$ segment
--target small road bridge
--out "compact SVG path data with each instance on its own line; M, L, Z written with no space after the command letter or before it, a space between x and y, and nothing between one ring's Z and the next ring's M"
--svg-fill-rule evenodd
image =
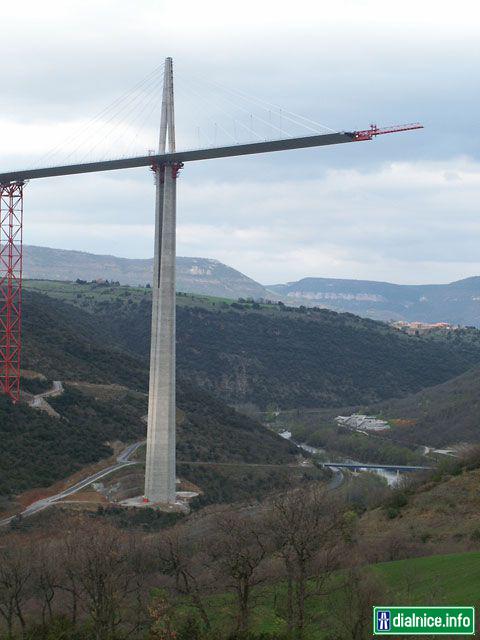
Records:
M427 471L433 468L429 466L401 465L374 463L369 463L369 464L358 462L322 462L321 465L325 467L338 468L343 468L353 470L366 470L370 469L375 470L381 470L401 473L406 472Z

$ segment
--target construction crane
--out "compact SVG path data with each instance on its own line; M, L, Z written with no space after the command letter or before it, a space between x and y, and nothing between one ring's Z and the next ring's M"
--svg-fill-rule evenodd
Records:
M375 124L371 124L369 129L354 132L354 141L364 141L371 140L375 137L379 135L402 132L407 131L419 129L423 128L423 125L416 123L412 123L410 124L400 125L396 125L388 127L380 128Z

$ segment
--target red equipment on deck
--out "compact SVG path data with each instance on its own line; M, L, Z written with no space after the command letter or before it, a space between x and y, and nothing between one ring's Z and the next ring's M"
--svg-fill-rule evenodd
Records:
M23 213L23 182L0 185L0 391L9 396L13 402L17 402L20 395L21 318L22 270L22 235Z
M423 125L416 123L411 123L413 124L399 125L383 128L379 128L374 124L370 125L370 129L358 131L354 131L354 141L361 141L372 140L376 136L386 134L419 129L423 128Z

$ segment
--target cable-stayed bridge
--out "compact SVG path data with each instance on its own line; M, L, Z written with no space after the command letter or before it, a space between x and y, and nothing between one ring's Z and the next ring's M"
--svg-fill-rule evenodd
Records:
M215 90L215 99L201 97L198 81L193 87L180 82L181 91L185 91L196 110L211 110L215 118L211 127L196 127L195 135L187 139L186 148L196 140L196 147L177 150L172 58L167 58L164 66L148 76L42 158L39 166L0 173L0 390L15 402L20 399L23 204L24 188L28 180L149 166L154 172L156 187L155 211L154 266L152 293L152 324L145 491L144 501L161 504L175 503L175 265L176 243L176 186L179 173L185 163L204 160L368 141L380 135L422 128L420 123L383 128L372 125L366 130L335 131L317 122L236 90L228 90L226 98L218 98L219 84L208 82ZM142 128L160 103L160 132L156 148L138 153L131 151L143 145ZM105 141L110 141L116 150L116 158L105 157ZM161 104L159 98L162 86Z

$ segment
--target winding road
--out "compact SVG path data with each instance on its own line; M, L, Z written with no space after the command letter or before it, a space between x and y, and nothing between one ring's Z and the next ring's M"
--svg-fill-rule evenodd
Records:
M32 503L21 512L0 520L0 527L6 526L19 517L25 518L40 512L61 500L74 494L84 489L93 483L121 468L138 464L138 462L130 460L131 456L136 452L138 448L145 444L145 440L141 440L127 446L116 458L116 463L90 475L74 484L70 487L56 494L36 501ZM63 386L61 382L55 381L51 390L35 396L36 403L31 405L39 408L40 403L44 397L59 395L63 393ZM333 465L329 465L334 474L328 485L330 490L337 489L342 483L344 479L344 475L340 469ZM195 461L188 464L223 464L221 463L207 463ZM253 466L280 466L264 464L265 465L250 465ZM296 445L302 448L308 449L306 445ZM229 463L222 463L226 466Z
M55 503L85 488L94 482L104 477L121 468L138 464L138 462L129 460L130 458L140 446L144 444L144 440L132 444L125 448L117 457L116 463L97 472L85 478L59 493L36 501L31 504L18 514L11 516L0 521L0 527L5 526L20 516L24 518L40 512Z

